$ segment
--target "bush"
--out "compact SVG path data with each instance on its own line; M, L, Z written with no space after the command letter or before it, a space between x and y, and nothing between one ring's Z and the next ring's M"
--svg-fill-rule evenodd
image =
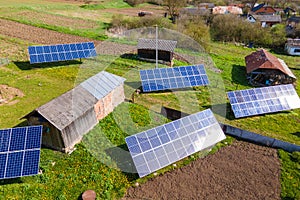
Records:
M252 41L256 46L271 47L283 47L286 40L285 33L285 29L283 24L279 24L275 26L266 28L261 27L260 23L251 23L240 17L233 15L218 15L213 18L211 26L211 35L213 39L217 41L234 42L238 42L247 44Z
M177 30L180 32L189 36L192 38L202 46L205 50L209 50L209 44L211 40L210 37L209 27L205 24L204 20L200 17L184 17L179 19L177 25Z

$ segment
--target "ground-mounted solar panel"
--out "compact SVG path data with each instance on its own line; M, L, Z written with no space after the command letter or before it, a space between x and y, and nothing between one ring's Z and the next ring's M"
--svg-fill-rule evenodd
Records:
M26 127L22 127L7 129L0 130L0 179L4 179L13 178L38 174L39 169L40 153L42 133L42 126L30 126Z
M222 140L226 138L218 122L209 108L207 110L193 114L160 126L125 138L126 142L139 176L142 177L147 175L199 151L205 149L214 145Z
M143 70L140 70L140 76L142 84L143 92L147 92L164 90L173 89L177 89L196 86L208 85L209 83L208 77L205 70L204 65L199 65L185 66L170 68L159 68Z
M29 46L28 49L31 64L35 63L54 62L70 60L74 60L75 59L93 57L97 55L96 52L95 47L93 42L83 42L83 43L61 44L54 45L40 46Z
M299 108L300 108L300 100L297 94L295 89L291 83L287 85L281 85L250 89L244 90L232 91L227 93L233 112L236 118L263 114L267 113L271 113Z

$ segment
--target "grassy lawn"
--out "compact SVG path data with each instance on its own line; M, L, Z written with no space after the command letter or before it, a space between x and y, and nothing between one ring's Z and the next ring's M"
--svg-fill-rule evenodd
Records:
M255 50L236 45L211 42L210 53L199 56L210 57L214 65L206 69L212 85L205 87L198 87L170 92L147 93L135 95L135 104L129 103L123 103L104 119L88 134L84 137L83 142L76 146L77 150L70 155L64 154L47 149L42 149L40 168L44 174L31 177L25 177L8 180L0 180L0 199L77 199L85 189L94 189L101 199L117 199L123 196L127 188L137 182L144 182L155 175L150 175L141 179L129 173L124 173L120 171L124 163L116 158L112 157L109 150L114 149L127 152L124 137L167 122L167 119L158 114L163 106L189 113L211 108L219 120L237 127L300 145L299 129L300 119L300 109L272 114L236 119L234 118L226 97L226 91L251 88L247 83L244 57ZM19 103L0 106L0 128L7 128L25 124L21 118L36 108L67 91L91 75L104 69L109 72L125 77L125 95L127 99L131 99L135 89L140 87L139 74L140 69L154 68L154 64L140 61L133 57L123 57L104 55L99 55L96 59L86 60L82 63L78 61L72 61L48 64L30 65L27 61L27 50L28 42L0 35L0 58L7 58L11 61L9 65L0 66L0 83L19 88L26 96L14 99ZM0 0L0 17L39 27L55 30L66 33L98 39L103 39L106 27L112 14L106 13L104 9L117 8L130 8L122 0L112 1L106 0L96 5L83 6L77 3L72 4L33 0L22 2L15 0L6 1ZM282 167L281 181L282 187L281 199L300 199L299 153L290 154L283 151L279 151ZM300 72L299 68L300 58L273 53L284 60L296 76L300 79ZM177 163L179 167L207 154L209 152L199 152ZM233 139L229 137L226 141L219 143L212 152L225 145L230 144ZM163 173L175 167L168 166L157 173ZM175 65L181 65L186 63L175 61ZM296 91L300 94L299 82ZM219 69L220 73L215 73L214 68ZM186 52L179 49L178 52ZM158 67L166 67L164 64Z

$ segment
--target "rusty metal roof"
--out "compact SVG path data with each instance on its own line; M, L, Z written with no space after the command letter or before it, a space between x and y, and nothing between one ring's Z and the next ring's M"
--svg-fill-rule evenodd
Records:
M247 74L258 69L275 69L279 70L285 74L295 79L296 79L295 75L292 72L288 67L283 60L279 59L270 53L263 49L261 49L245 57Z
M158 39L158 50L168 51L170 52L174 52L175 46L176 48L177 41L168 40L164 40ZM154 39L147 39L141 38L138 40L137 49L146 49L155 50L156 48L156 40Z

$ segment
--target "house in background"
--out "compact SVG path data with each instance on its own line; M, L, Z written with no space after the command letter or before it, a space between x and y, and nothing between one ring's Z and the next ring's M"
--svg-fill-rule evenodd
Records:
M200 3L196 6L199 8L204 8L212 10L215 6L215 4L213 3Z
M293 16L289 18L288 18L286 22L286 24L292 27L292 28L296 28L299 24L300 22L300 16Z
M212 13L211 12L210 10L203 7L204 8L200 8L194 7L192 8L182 8L180 11L180 12L179 16L181 17L186 15L187 16L208 16Z
M263 49L255 52L245 57L247 76L250 84L254 86L267 86L271 85L288 84L293 83L297 80L295 76L282 59L280 59Z
M249 14L262 15L275 15L277 11L271 6L265 4L265 3L261 3L263 4L260 4L256 6L251 9L251 13Z
M140 38L138 41L137 47L138 57L143 60L151 61L155 61L156 57L156 39L148 39ZM167 40L163 40L159 39L157 40L158 60L169 63L172 67L172 62L174 54L175 46L176 48L177 41Z
M243 13L242 9L240 7L234 6L217 6L213 8L212 13L213 14L229 14L242 15Z
M281 21L281 16L279 15L255 15L249 14L247 17L247 19L248 21L253 23L258 22L260 22L262 27L271 27L276 24L281 23L282 19Z
M286 44L285 45L285 50L289 55L293 55L300 56L300 39L288 39Z
M43 125L42 145L64 152L69 152L73 150L74 145L80 142L84 134L90 131L97 123L111 112L112 112L115 107L124 101L125 97L124 92L124 83L125 79L121 77L103 71L88 79L76 87L36 109L24 117L27 119L30 125Z

